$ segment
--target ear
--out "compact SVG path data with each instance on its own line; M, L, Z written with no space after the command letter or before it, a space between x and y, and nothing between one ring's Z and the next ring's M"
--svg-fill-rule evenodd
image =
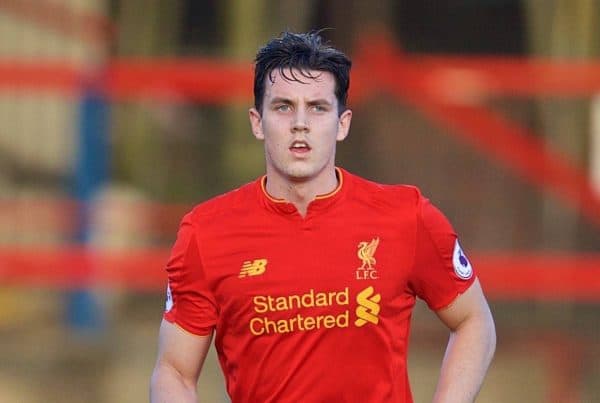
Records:
M346 109L340 116L338 122L338 129L336 137L336 141L342 141L348 136L352 117L352 112L350 109Z
M264 134L262 128L262 118L260 113L254 107L249 110L249 118L253 134L256 138L260 140L264 140Z

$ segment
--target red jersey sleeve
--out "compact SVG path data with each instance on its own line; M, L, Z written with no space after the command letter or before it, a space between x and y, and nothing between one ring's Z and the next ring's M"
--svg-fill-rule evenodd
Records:
M415 259L415 264L409 280L409 284L416 295L425 301L432 310L438 310L447 306L453 302L455 298L466 291L474 281L475 277L471 264L461 248L456 234L446 217L423 196L419 196L417 211L417 229Z
M191 212L182 219L176 241L172 249L166 268L168 276L167 299L164 316L167 321L178 325L187 331L199 335L207 335L211 333L216 323L217 317L217 310L214 297L209 288L206 274L202 263L195 227L192 221Z

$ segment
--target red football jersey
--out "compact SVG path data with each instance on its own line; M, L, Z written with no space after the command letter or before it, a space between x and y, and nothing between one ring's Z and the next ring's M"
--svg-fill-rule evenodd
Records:
M412 402L406 363L411 313L416 297L421 297L434 311L447 306L474 282L473 271L449 222L415 187L376 184L337 168L340 185L334 192L315 198L303 219L292 204L269 196L265 190L263 178L199 205L184 217L167 268L169 284L165 319L194 334L207 335L216 330L215 345L226 380L228 392L233 402Z

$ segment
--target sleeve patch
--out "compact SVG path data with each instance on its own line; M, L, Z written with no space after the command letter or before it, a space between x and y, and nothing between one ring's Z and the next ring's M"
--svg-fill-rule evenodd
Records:
M172 309L173 305L173 301L170 285L167 285L166 299L165 306L165 311L168 312Z
M453 254L453 264L455 273L460 279L467 280L471 278L473 274L473 270L470 262L464 253L457 239L455 242Z

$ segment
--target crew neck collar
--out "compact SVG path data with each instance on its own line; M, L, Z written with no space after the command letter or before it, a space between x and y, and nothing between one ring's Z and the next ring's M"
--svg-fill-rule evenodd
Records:
M332 191L325 194L318 195L309 203L307 211L307 217L313 212L325 209L341 200L347 191L349 186L348 181L348 173L341 168L335 167L336 174L338 181L337 187ZM294 204L287 200L274 197L267 192L266 186L267 176L263 175L258 181L258 189L261 199L266 207L277 212L285 214L293 214L298 212Z

